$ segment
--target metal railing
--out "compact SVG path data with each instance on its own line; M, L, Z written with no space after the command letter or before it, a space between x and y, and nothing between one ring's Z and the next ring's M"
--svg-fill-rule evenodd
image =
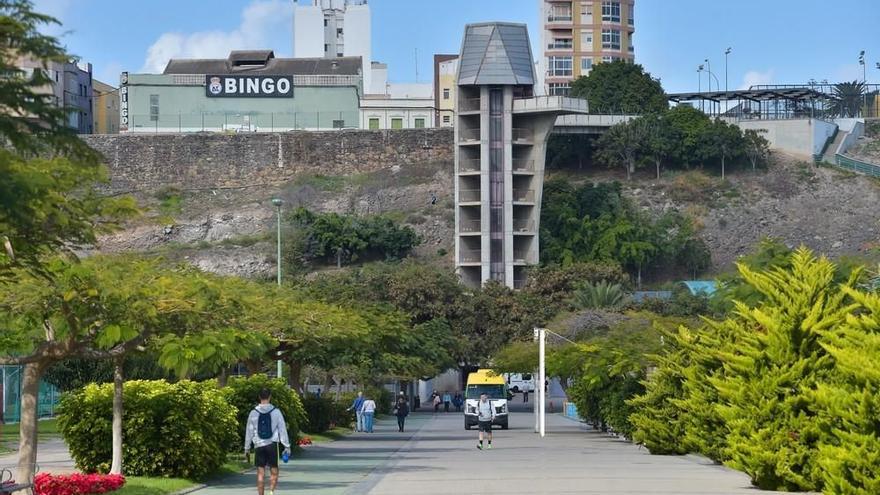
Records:
M547 46L548 50L561 49L568 50L573 48L573 43L570 41L566 42L559 42L549 43Z
M514 141L531 141L533 138L533 132L531 129L523 128L512 128L512 137Z
M521 219L513 218L513 232L534 232L534 221L531 219Z
M460 225L460 232L465 233L474 233L481 232L481 221L478 219L463 219L459 221Z
M477 249L460 249L459 254L459 261L462 263L479 263L482 261L481 256L481 250Z
M558 14L554 15L549 15L547 19L549 23L550 22L568 22L568 23L572 22L573 18L571 14L565 15L561 15Z
M459 129L459 141L480 141L480 129Z
M476 172L481 172L481 160L478 158L469 158L467 159L460 159L459 166L459 173Z
M851 158L840 154L836 154L836 166L839 168L866 175L880 178L880 165L870 163Z
M325 112L221 113L207 112L195 113L128 114L126 122L121 122L121 131L133 133L181 133L204 132L273 132L295 130L324 130L360 128L360 114L356 111L331 111Z
M481 100L478 96L477 98L461 98L459 101L459 112L480 111L481 107Z
M535 191L531 189L513 189L513 201L518 202L535 202Z
M478 188L473 190L459 190L459 202L463 203L472 202L481 202L481 192Z
M520 172L533 172L535 168L534 160L526 159L513 159L512 163L512 167L513 171Z

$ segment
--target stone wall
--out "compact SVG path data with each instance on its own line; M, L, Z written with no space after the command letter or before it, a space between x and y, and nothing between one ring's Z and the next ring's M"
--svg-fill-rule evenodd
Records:
M98 135L82 136L86 142L104 155L111 177L110 191L114 193L154 190L166 186L173 186L183 189L217 189L279 184L304 174L337 176L375 171L408 164L453 162L453 131L449 128L372 131L354 130L318 132L304 131L279 133L116 135Z

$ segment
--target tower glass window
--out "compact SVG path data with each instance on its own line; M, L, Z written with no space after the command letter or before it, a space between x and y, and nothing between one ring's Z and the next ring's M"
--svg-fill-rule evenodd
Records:
M550 76L563 77L573 75L573 61L571 56L550 56L548 65L550 74Z
M602 18L603 22L613 22L620 23L621 19L621 7L620 2L608 1L602 1Z
M602 29L602 49L613 49L620 50L621 44L621 34L620 30L608 29Z

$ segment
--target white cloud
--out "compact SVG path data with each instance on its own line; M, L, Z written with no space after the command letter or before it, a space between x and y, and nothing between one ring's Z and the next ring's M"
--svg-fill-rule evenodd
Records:
M287 0L253 0L242 12L240 26L233 31L204 31L187 34L183 33L163 33L149 48L141 72L162 73L170 58L225 58L231 50L268 48L272 34L281 29L289 30L292 20L292 3Z
M750 70L744 75L743 82L739 89L747 89L754 85L765 85L773 83L774 71L771 69L764 72L756 70Z

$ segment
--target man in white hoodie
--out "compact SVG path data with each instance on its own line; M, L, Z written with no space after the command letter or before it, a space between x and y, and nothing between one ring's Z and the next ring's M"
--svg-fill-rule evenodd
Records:
M289 456L291 447L285 421L282 413L270 403L271 392L264 388L259 393L260 404L250 412L247 422L244 448L245 456L249 461L250 449L252 443L255 450L255 464L257 468L257 490L259 495L264 495L264 475L266 466L270 467L270 495L274 495L278 477L279 443L284 446L284 453Z

